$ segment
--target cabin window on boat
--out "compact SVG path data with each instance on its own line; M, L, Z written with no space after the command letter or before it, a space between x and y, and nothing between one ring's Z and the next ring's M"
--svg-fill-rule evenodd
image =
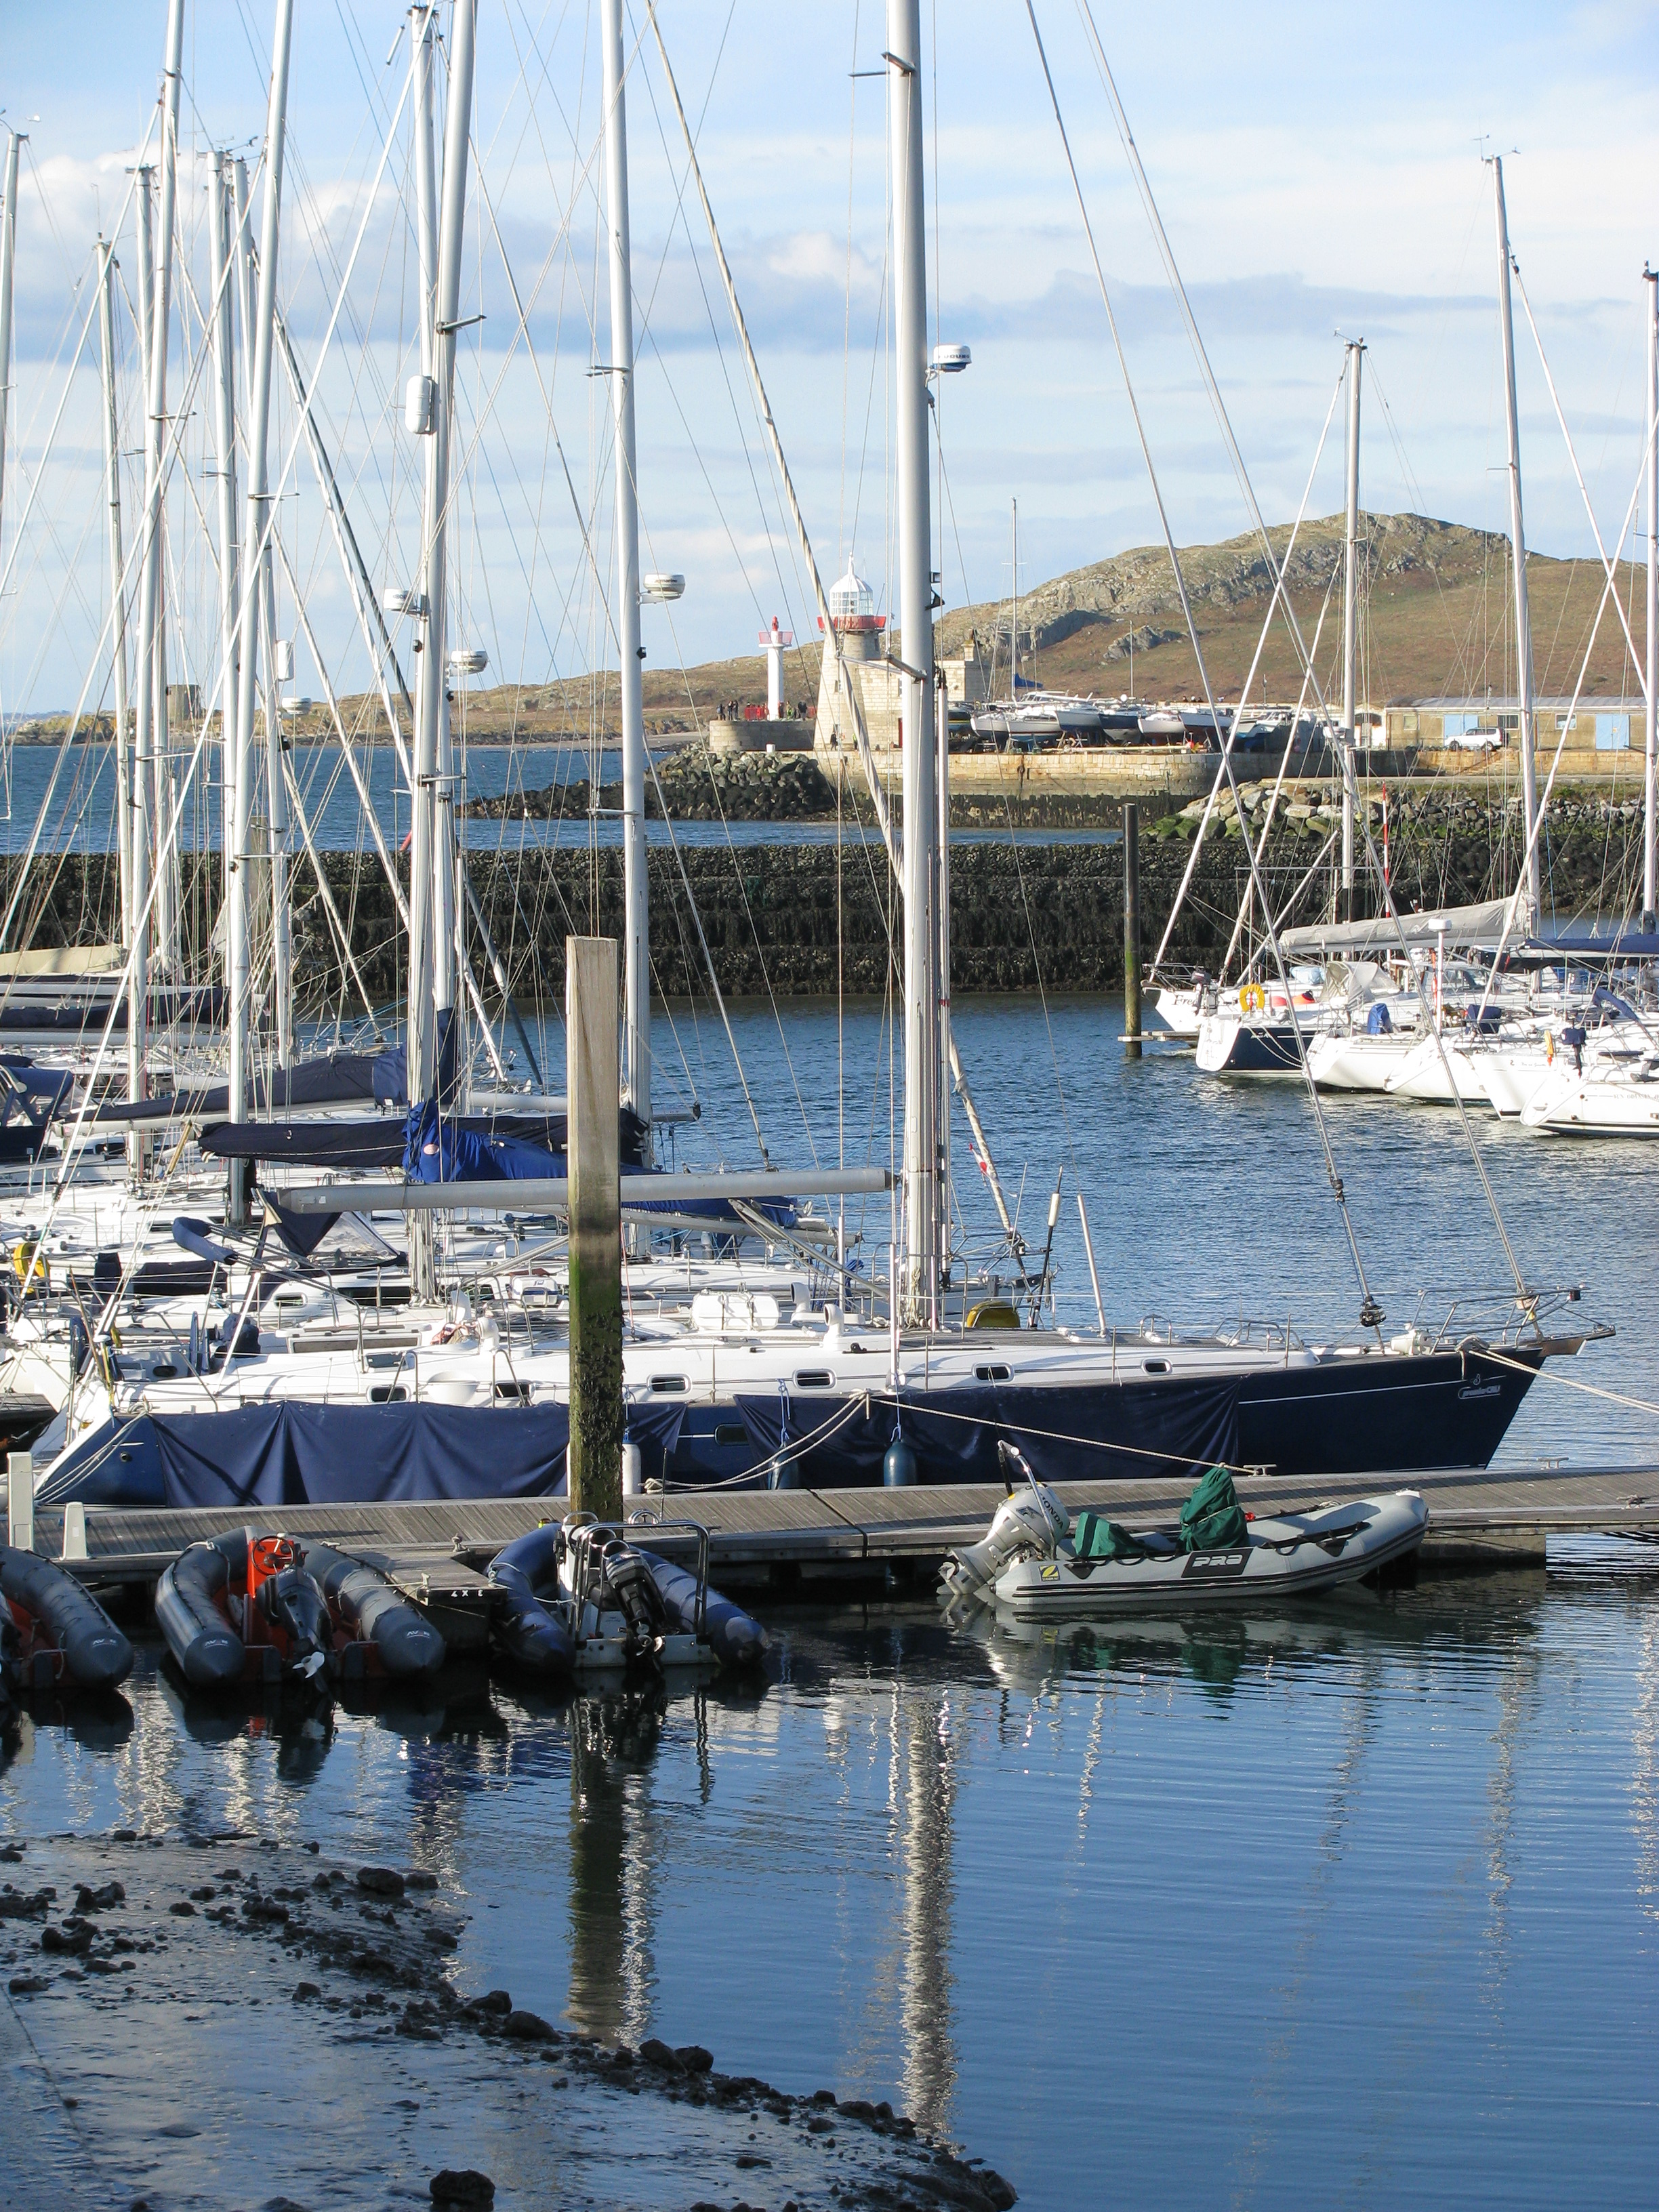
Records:
M1011 1370L1007 1364L985 1364L975 1366L975 1376L976 1380L982 1382L997 1382L1008 1381L1011 1376Z
M371 1404L380 1404L407 1402L408 1391L401 1385L380 1385L371 1387L368 1395Z
M793 1382L796 1389L802 1390L821 1390L833 1388L835 1377L830 1370L801 1370L793 1375Z
M520 1403L529 1402L532 1389L528 1382L520 1381L496 1382L494 1387L494 1394L496 1401Z
M1170 1364L1167 1360L1149 1358L1143 1361L1143 1369L1146 1373L1152 1375L1162 1375L1170 1373Z
M748 1442L748 1431L743 1424L717 1424L714 1434L714 1441L718 1445L740 1445Z
M689 1389L688 1377L678 1375L659 1375L650 1377L649 1387L652 1393L657 1395L685 1395Z

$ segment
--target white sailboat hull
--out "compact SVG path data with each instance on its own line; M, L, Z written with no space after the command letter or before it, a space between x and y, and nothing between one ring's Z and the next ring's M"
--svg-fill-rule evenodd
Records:
M1522 1125L1547 1134L1659 1137L1659 1079L1623 1071L1616 1074L1579 1073L1570 1067L1541 1083L1522 1112Z
M1474 1057L1464 1046L1432 1035L1421 1040L1389 1077L1383 1087L1390 1096L1422 1103L1452 1103L1457 1099L1485 1108L1490 1102Z

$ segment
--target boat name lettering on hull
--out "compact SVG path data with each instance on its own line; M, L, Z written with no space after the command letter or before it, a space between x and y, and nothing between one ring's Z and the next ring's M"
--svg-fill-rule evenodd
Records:
M1250 1549L1247 1547L1237 1550L1224 1552L1195 1552L1188 1556L1182 1572L1182 1580L1202 1581L1235 1578L1245 1573L1250 1556Z

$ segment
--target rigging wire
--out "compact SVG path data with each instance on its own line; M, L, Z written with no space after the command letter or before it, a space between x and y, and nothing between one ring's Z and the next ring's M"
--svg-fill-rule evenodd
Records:
M1094 237L1094 234L1035 12L1034 0L1026 0L1027 10L1076 196L1131 411L1213 727L1219 732L1221 726L1177 552ZM1360 1289L1362 1322L1381 1334L1382 1311L1371 1297L1340 1177L1337 1171L1326 1119L1308 1067L1304 1042L1270 903L1262 887L1256 849L1241 803L1231 760L1236 723L1232 723L1223 743L1222 761L1237 811L1251 878L1260 900L1297 1044L1298 1058L1305 1075L1328 1182L1339 1208L1345 1237Z

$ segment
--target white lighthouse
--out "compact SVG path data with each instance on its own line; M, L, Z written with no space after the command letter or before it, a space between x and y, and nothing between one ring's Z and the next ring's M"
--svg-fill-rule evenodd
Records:
M767 714L769 721L775 723L782 719L784 653L793 642L793 634L781 629L778 617L774 615L769 630L759 632L759 641L765 649L767 663Z

